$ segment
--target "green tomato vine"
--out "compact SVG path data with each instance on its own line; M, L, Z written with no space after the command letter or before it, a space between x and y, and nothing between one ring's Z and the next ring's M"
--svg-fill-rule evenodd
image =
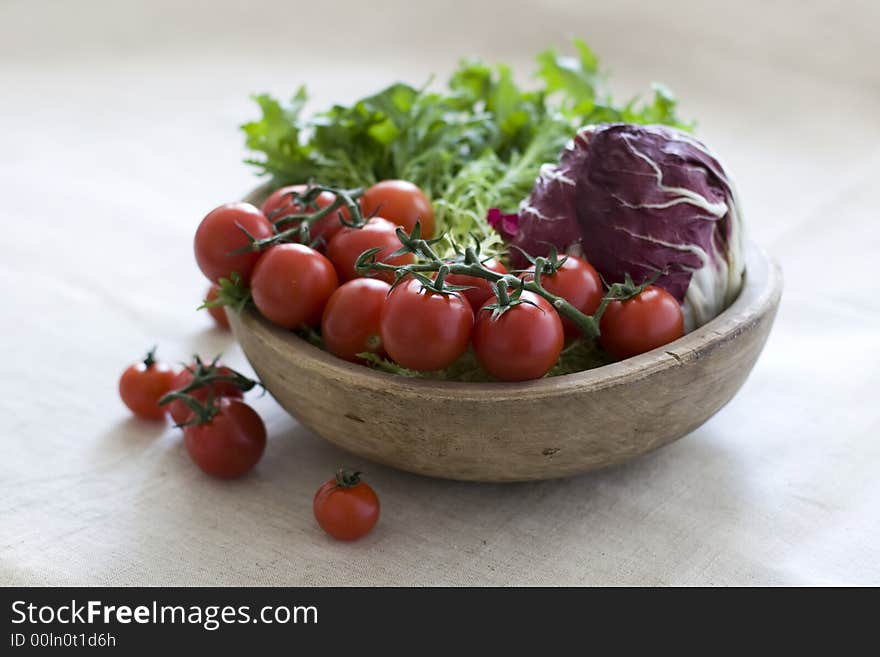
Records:
M653 280L637 285L627 276L624 282L610 285L597 310L591 315L583 313L562 297L552 294L542 284L542 276L554 274L565 261L554 249L547 257L530 258L534 265L534 271L527 280L511 273L502 274L487 268L484 263L490 258L481 258L478 241L462 250L455 246L455 258L442 259L432 246L446 238L442 237L429 240L422 239L418 222L410 234L398 226L396 233L402 247L392 255L411 253L417 257L416 263L398 266L388 264L375 259L381 249L371 249L361 254L356 263L358 273L365 276L376 272L389 271L395 274L395 286L408 278L416 278L426 290L442 294L457 294L467 287L450 285L444 281L449 274L464 275L488 280L492 285L498 302L490 306L496 319L511 307L528 301L522 298L522 291L528 291L543 297L560 315L572 321L586 339L596 339L600 334L600 320L609 303L629 299L641 293Z

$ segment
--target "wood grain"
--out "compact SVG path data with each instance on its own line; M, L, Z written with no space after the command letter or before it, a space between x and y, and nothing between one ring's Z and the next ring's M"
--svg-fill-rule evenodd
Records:
M415 473L453 479L483 481L519 481L563 477L622 462L677 440L702 424L733 397L753 367L773 322L782 291L781 269L761 251L752 245L747 255L747 280L738 300L719 317L677 341L646 354L589 371L523 383L466 383L409 379L344 362L263 319L253 310L229 317L244 352L267 389L289 413L320 436L363 457Z

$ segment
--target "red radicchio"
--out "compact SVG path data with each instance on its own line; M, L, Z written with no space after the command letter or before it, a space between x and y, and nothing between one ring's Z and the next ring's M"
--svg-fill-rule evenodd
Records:
M657 282L681 302L689 330L712 319L734 300L741 287L744 269L742 226L735 189L717 160L703 144L686 133L664 126L640 126L625 124L605 124L582 128L563 150L558 165L543 165L530 197L521 204L518 232L511 242L534 256L547 254L550 243L562 250L582 253L608 282L621 281L628 272L637 282L664 271ZM515 266L525 265L524 258L513 248L510 253Z
M499 208L490 208L487 214L487 220L490 226L506 240L510 240L515 237L518 231L519 217L519 213L503 213Z

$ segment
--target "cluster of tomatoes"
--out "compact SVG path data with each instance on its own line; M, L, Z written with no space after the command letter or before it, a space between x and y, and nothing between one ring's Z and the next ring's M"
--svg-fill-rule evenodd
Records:
M119 392L123 401L135 415L143 419L162 420L167 414L177 426L182 427L185 447L193 461L207 474L221 478L235 478L247 473L260 459L266 446L266 431L264 423L254 409L243 401L243 393L258 384L254 381L216 361L205 363L196 355L193 362L178 370L166 362L156 361L155 350L149 352L144 360L127 367L119 380Z
M179 369L155 359L155 349L149 352L144 360L127 367L119 381L119 392L122 400L137 417L147 420L163 420L167 415L182 429L185 448L194 462L207 474L224 479L240 477L251 470L261 458L266 446L267 433L263 421L253 408L243 401L243 394L259 384L236 371L218 363L217 359L209 363L196 356L191 364ZM316 492L313 502L314 514L320 526L330 535L341 540L354 540L368 533L378 520L380 507L378 498L372 488L360 479L360 473L340 469L334 478L328 480Z
M344 225L351 219L349 211L344 207L323 217L309 227L310 245L286 242L268 245L265 249L253 250L252 245L261 240L271 240L279 231L279 225L291 218L328 207L337 200L330 192L323 192L312 199L310 208L304 207L298 199L308 190L304 185L279 189L268 198L260 209L246 203L226 204L211 211L198 226L194 242L196 260L202 272L215 284L236 275L241 284L248 287L258 310L273 323L290 329L319 324L327 301L340 284L358 278L355 263L363 251L378 248L382 259L390 264L405 264L413 261L412 254L390 255L400 247L395 231L398 225L410 231L418 220L424 233L429 234L433 229L433 212L426 196L415 185L402 181L386 181L367 189L361 198L359 214L371 217L359 225ZM382 216L371 216L381 207Z
M483 369L500 381L521 381L543 377L559 359L566 339L578 338L580 331L572 321L559 315L545 297L531 291L515 290L512 298L499 300L498 291L487 278L452 272L443 279L410 276L392 287L395 274L387 269L361 277L355 266L362 254L372 249L375 261L399 267L414 263L413 253L401 248L398 227L411 234L417 225L422 238L432 237L435 217L428 198L416 185L405 181L385 181L366 189L356 210L362 223L352 223L349 211L330 190L311 195L305 208L306 185L286 187L273 192L260 209L245 203L224 205L207 214L195 236L195 255L200 268L214 283L234 275L249 288L254 304L265 318L288 329L319 328L325 348L342 359L360 363L367 354L388 357L408 370L433 371L449 367L471 346ZM601 320L600 344L615 357L623 358L647 351L681 336L684 324L678 302L661 288L650 286L635 291L632 298L606 302ZM596 313L606 292L597 271L583 258L568 256L545 265L540 279L543 290L563 299L586 316ZM311 246L272 239L309 216L334 204L340 210L320 216L306 231ZM482 267L498 274L509 273L498 259L483 260ZM525 280L534 277L534 267L517 274Z

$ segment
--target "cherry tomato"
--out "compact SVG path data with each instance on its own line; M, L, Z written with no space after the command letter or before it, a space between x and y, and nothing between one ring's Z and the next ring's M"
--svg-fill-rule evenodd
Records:
M474 312L480 309L485 302L493 297L493 293L491 284L488 280L478 277L459 274L449 274L445 279L451 285L472 286L471 288L460 292L466 297ZM504 265L493 258L483 263L485 267L500 274L506 274L509 272Z
M165 409L158 405L158 400L173 389L173 384L176 374L173 368L167 364L155 361L155 350L151 350L143 361L129 366L121 376L118 386L120 396L125 405L137 416L143 419L156 420L164 419Z
M292 191L301 194L307 190L307 185L294 185L278 189L267 198L262 207L262 211L267 218L273 222L285 216L295 214L302 214L316 212L313 208L306 209L301 205L293 201ZM311 226L310 233L312 240L323 239L326 244L343 226L339 220L337 210L321 219ZM320 192L315 201L315 204L320 210L334 203L335 197L331 192ZM345 219L349 221L350 217L348 210L343 207L340 209ZM284 225L284 229L289 228L296 224Z
M592 315L598 308L604 295L602 281L596 270L584 259L574 256L569 256L553 275L542 275L541 284L549 293L562 297L584 314ZM581 332L573 322L566 318L561 318L566 338L576 338L581 336ZM525 279L529 280L534 277L526 274ZM534 265L528 271L534 272Z
M273 233L272 225L255 206L245 203L234 203L220 206L212 211L202 220L195 234L194 249L197 263L203 274L214 283L218 283L220 278L229 278L233 272L237 272L246 286L249 281L252 271L260 256L259 252L234 253L234 251L249 245L249 239L242 229L255 238L260 239L270 237Z
M402 180L385 180L370 187L366 190L361 200L364 215L369 216L375 212L380 216L404 228L410 234L417 221L421 223L421 235L425 238L433 237L434 230L434 213L430 201L421 189L413 183Z
M380 507L379 500L372 488L360 480L360 473L351 473L340 469L335 478L326 481L318 490L314 498L313 507L315 517L322 529L336 539L349 541L357 539L369 533L379 519Z
M564 331L558 314L544 298L525 290L520 298L533 303L521 303L508 308L500 317L494 318L491 309L483 308L478 313L473 335L473 344L477 358L486 371L502 381L521 381L540 378L552 368L559 358L564 342Z
M332 238L327 248L327 256L334 264L340 281L352 280L360 276L355 269L355 263L362 253L372 248L382 248L376 260L394 265L410 264L414 261L413 254L409 253L392 258L387 257L402 246L397 236L395 224L380 217L373 217L361 228L345 227ZM370 277L390 282L394 280L393 272L381 272Z
M366 278L360 278L348 282L339 287L329 299L323 313L321 332L326 348L336 356L354 362L358 361L357 354L367 352L385 355L380 334L380 321L381 311L390 290L390 285L384 281Z
M338 285L337 275L331 262L316 250L301 244L280 244L269 248L258 262L252 276L251 291L255 305L262 314L273 323L292 330L304 324L319 325L325 304Z
M662 288L650 285L637 296L624 301L614 301L608 304L600 320L600 332L599 342L604 349L617 358L623 359L643 353L678 339L684 334L684 325L682 309L674 297Z
M203 388L193 390L187 393L201 403L206 403L210 397L218 398L223 397L234 399L243 399L243 391L231 382L216 381ZM167 410L175 424L182 424L190 419L193 413L192 409L181 399L176 399L167 404ZM181 390L190 384L194 378L191 370L195 370L197 366L193 363L175 375L170 391ZM220 365L217 369L217 374L231 376L234 372Z
M419 281L412 279L399 284L387 298L381 312L380 331L385 350L390 357L404 367L421 371L430 371L445 368L457 359L466 351L474 321L473 312L467 300L451 294L442 294L423 289Z
M216 402L218 406L216 413L211 419L204 423L188 425L184 429L184 444L192 460L207 474L221 478L236 478L248 472L261 459L266 443L266 428L261 418L250 406L236 399L223 398Z
M225 330L230 330L230 326L228 318L226 314L224 306L208 306L207 311L219 328ZM206 294L205 301L210 302L216 300L218 296L218 292L219 288L216 284L212 284L209 288Z

